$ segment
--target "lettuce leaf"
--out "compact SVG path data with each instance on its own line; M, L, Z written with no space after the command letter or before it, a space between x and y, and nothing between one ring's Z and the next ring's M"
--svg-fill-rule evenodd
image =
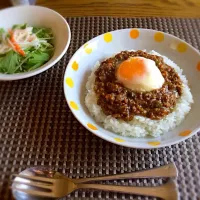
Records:
M2 37L5 32L6 31L2 28L0 28L0 43L1 43L3 39L2 38Z
M22 56L12 50L13 51L10 51L2 57L0 57L0 72L10 74L17 73L34 70L35 69L43 65L44 64L51 58L53 51L50 51L44 52L40 50L36 50L31 52L25 57Z
M44 38L45 39L49 39L47 38L52 39L53 38L53 34L51 29L49 28L36 28L34 26L32 31L35 35L36 34L37 37L43 39Z
M0 72L4 73L11 74L15 73L16 69L16 66L19 65L20 59L20 55L13 51L9 51L5 56L0 58Z
M12 30L17 29L25 29L27 26L26 22L25 24L16 24L12 26Z
M4 34L5 32L6 31L2 28L0 28L0 35Z
M24 62L23 68L24 70L29 71L35 69L39 67L45 63L49 60L51 55L49 53L40 51L38 50L37 50L33 52L29 55L29 58L25 64Z

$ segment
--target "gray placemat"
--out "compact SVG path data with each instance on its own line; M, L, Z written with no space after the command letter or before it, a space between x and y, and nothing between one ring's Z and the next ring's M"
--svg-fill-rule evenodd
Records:
M63 77L66 66L73 53L85 42L94 37L105 32L118 29L134 27L149 28L159 30L170 33L183 39L192 44L195 48L200 49L200 19L146 18L121 18L99 17L85 17L81 18L66 18L71 28L72 36L71 44L65 56L53 67L47 71L34 77L24 80L8 82L0 82L0 199L11 199L12 197L9 187L9 183L12 173L17 173L28 167L35 165L49 165L62 172L71 178L90 177L127 172L150 168L166 164L174 160L179 170L178 185L181 197L181 199L197 199L200 195L200 133L187 140L179 144L164 148L152 150L141 150L128 148L115 145L105 141L95 136L84 128L74 117L70 111L66 103L63 92ZM97 191L92 190L88 191L77 191L65 198L68 199L151 199L125 194ZM154 185L162 183L163 180L145 180L126 180L105 182L108 183L126 185Z

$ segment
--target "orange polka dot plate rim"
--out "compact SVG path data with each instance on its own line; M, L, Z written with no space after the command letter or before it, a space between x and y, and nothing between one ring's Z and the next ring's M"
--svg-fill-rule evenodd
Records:
M66 111L68 113L70 108L73 114L80 123L78 126L82 125L89 131L100 138L112 143L119 145L133 148L144 149L162 148L163 147L179 143L196 134L200 129L200 123L198 119L200 112L200 96L197 85L200 81L200 69L199 65L200 61L200 53L193 47L185 41L167 33L161 32L156 30L135 28L134 28L111 31L98 36L88 41L79 48L72 57L69 62L65 72L63 84L64 84L64 92L68 105L70 105L70 101L77 102L78 110L69 107ZM171 131L167 131L159 137L152 137L136 138L120 135L104 128L102 124L96 122L93 116L91 116L85 104L85 99L86 83L92 69L95 65L97 61L101 62L107 58L111 57L115 54L124 50L146 50L148 51L153 50L167 57L183 69L183 74L187 77L195 103L192 106L191 110L183 122ZM72 88L68 86L65 79L69 77L72 79L74 84ZM186 130L191 130L190 134L186 134ZM89 48L90 51L85 52L85 48ZM180 137L179 133L184 133Z

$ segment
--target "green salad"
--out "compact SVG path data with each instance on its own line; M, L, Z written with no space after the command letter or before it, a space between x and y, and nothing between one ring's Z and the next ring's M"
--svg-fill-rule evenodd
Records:
M25 24L21 25L15 25L7 31L0 27L0 73L11 74L16 73L20 73L30 71L35 69L41 66L48 61L49 61L52 56L54 51L53 38L53 34L51 28L41 28L28 26L29 25Z

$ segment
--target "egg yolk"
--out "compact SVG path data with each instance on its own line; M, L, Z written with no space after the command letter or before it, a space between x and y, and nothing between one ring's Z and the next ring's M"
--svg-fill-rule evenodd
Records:
M117 80L127 88L128 88L134 91L152 91L152 90L161 88L165 81L160 71L156 65L155 61L142 57L131 57L120 64L119 64L117 68L116 75Z
M131 80L134 78L132 77L139 76L143 76L141 75L145 74L146 69L145 64L145 63L144 59L137 57L132 57L134 58L129 58L129 59L122 62L119 66L117 70L117 76L121 76L119 77L123 78L127 80Z

